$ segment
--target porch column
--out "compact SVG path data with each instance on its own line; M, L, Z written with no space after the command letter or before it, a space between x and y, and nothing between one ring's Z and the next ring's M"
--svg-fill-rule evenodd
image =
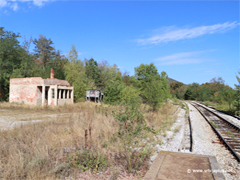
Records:
M67 94L65 94L66 90L64 88L63 93L63 99L67 98L66 97L65 95Z
M58 95L58 99L61 99L61 90L59 89Z
M46 105L45 104L45 85L42 85L42 106Z
M54 87L55 91L55 98L54 96L55 100L54 98L55 105L58 105L58 100L57 96L58 90L58 85L55 85L55 89Z
M73 104L74 102L74 88L72 87L71 95L72 101Z
M67 99L69 99L69 88L67 91Z

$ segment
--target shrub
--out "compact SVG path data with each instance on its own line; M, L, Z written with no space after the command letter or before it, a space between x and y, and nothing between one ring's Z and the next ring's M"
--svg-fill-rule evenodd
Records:
M79 151L72 155L68 158L68 163L69 161L70 166L80 169L82 171L90 170L95 173L104 169L107 167L107 160L106 156L98 151L90 150L84 150L83 152L79 152Z
M141 142L141 137L143 137L144 130L145 131L147 131L155 133L155 131L147 126L146 123L145 119L143 115L143 111L140 106L141 106L141 103L135 101L137 100L132 97L129 99L129 103L124 103L124 104L118 112L113 112L113 115L119 126L118 135L118 136L122 144L122 147L126 153L127 154L123 157L126 157L127 163L127 168L130 172L131 171L133 167L134 169L138 168L138 163L132 164L132 160L135 159L135 153L137 148L138 150ZM144 148L145 144L141 147Z
M134 103L140 103L141 101L141 97L138 95L140 94L139 90L135 88L132 86L126 86L121 92L121 100L123 103L130 104L131 100L133 104Z

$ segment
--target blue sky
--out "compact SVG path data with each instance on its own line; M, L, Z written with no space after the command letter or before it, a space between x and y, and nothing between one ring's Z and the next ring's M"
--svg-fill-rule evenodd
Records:
M233 87L237 83L236 76L240 68L239 53L239 1L124 1L91 1L25 0L0 0L0 26L7 30L20 33L22 42L25 36L27 40L31 37L36 38L41 34L52 40L57 50L61 50L63 54L67 54L73 43L78 50L80 59L88 58L93 58L99 62L106 60L112 65L117 64L122 72L127 71L130 75L134 75L134 68L140 65L141 63L148 64L152 62L157 66L159 72L165 71L169 77L177 80L186 84L197 82L201 84L209 81L215 77L222 77L229 86Z

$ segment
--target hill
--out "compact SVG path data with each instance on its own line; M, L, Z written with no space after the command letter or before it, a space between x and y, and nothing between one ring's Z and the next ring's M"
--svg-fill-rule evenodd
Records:
M172 83L173 82L180 82L178 81L177 81L171 78L168 78L168 84Z

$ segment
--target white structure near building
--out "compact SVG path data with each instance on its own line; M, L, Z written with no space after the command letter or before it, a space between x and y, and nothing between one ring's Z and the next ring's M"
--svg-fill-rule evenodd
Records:
M88 101L94 101L95 103L98 102L98 103L103 102L104 98L104 94L102 93L100 92L102 91L96 90L90 90L86 91L86 101L90 102Z

